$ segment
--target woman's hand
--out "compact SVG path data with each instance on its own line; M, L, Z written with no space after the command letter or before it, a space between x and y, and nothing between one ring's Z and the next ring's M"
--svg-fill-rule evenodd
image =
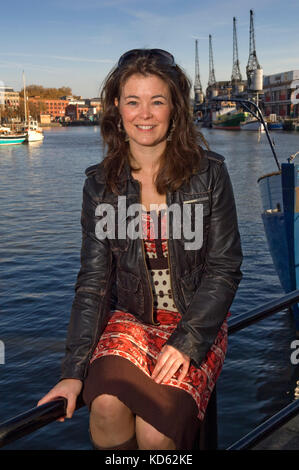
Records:
M178 378L178 385L182 382L186 375L187 375L190 363L190 358L186 355L170 345L167 345L162 348L157 360L157 362L152 374L152 377L157 383L166 382L171 379L181 366L181 371Z
M82 389L83 384L81 380L77 379L64 379L58 383L36 404L39 406L55 399L59 397L63 397L67 399L67 403L66 416L58 419L58 421L63 422L65 418L71 418L75 410L77 397L80 393Z

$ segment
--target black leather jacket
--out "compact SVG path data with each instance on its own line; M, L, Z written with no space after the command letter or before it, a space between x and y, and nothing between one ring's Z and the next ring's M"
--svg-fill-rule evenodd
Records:
M181 206L188 200L190 204L203 203L203 246L198 250L184 250L184 241L191 241L173 237L171 226L169 226L168 251L171 280L174 302L183 317L167 343L189 356L198 367L213 343L233 301L242 274L240 270L242 255L234 198L231 183L223 157L212 152L206 152L201 164L201 169L176 191L167 193L167 207L176 202ZM118 196L109 191L105 183L103 162L87 169L83 193L81 266L77 279L66 344L66 353L62 363L62 378L75 378L83 380L86 376L90 358L102 332L106 325L109 312L115 305L134 315L146 323L156 323L153 313L153 297L146 262L142 238L99 239L95 234L95 228L99 218L95 213L97 206L104 202L112 204L118 212ZM122 195L126 197L126 204L140 203L140 183L132 177L129 166L126 165L119 178Z

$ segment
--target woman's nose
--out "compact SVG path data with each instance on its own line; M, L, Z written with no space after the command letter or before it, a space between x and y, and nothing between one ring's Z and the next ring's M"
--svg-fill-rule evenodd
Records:
M150 105L146 104L143 104L140 109L140 116L145 119L148 119L152 117L152 113Z

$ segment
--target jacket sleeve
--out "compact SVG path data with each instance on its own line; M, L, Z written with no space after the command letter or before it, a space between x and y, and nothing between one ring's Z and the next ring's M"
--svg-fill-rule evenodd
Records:
M204 271L202 277L201 282L179 324L167 342L167 344L176 348L190 357L198 368L215 340L218 332L227 315L242 276L241 270L242 254L233 189L225 163L222 163L213 188L210 227Z
M107 238L101 240L97 238L95 234L96 218L95 214L96 206L92 182L92 178L86 178L83 190L83 199L81 217L82 232L81 259L81 264L77 279L75 286L75 294L72 306L70 319L66 343L66 350L64 358L62 362L62 370L61 379L66 378L75 378L83 380L86 374L87 367L92 349L96 340L107 294L107 286L111 270L111 253Z

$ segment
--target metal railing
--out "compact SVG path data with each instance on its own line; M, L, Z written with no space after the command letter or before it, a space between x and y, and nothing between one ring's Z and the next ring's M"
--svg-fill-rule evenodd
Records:
M250 449L277 430L299 413L299 398L283 408L264 422L258 426L239 440L225 449L227 450L245 450ZM230 321L228 333L232 334L243 329L248 326L271 315L291 306L299 301L299 290L295 290L285 295L277 300L272 301L247 313L239 315Z
M66 411L66 399L59 398L38 407L33 408L1 424L0 425L0 448L5 446L12 442L33 432L65 415ZM259 442L287 422L299 412L299 400L296 400L285 407L234 444L225 450L241 450L248 449ZM296 290L264 305L248 312L237 316L229 321L228 334L230 335L270 315L289 307L293 304L299 302L299 290ZM217 423L216 400L212 399L207 418L204 424L203 434L210 437L206 438L203 447L217 449ZM83 407L83 402L79 398L76 409ZM209 445L209 439L212 439L212 444Z
M298 399L286 406L278 412L264 422L262 423L242 438L233 444L229 446L226 450L245 450L250 449L259 443L274 432L279 429L286 423L291 419L298 414L299 410L299 401Z

